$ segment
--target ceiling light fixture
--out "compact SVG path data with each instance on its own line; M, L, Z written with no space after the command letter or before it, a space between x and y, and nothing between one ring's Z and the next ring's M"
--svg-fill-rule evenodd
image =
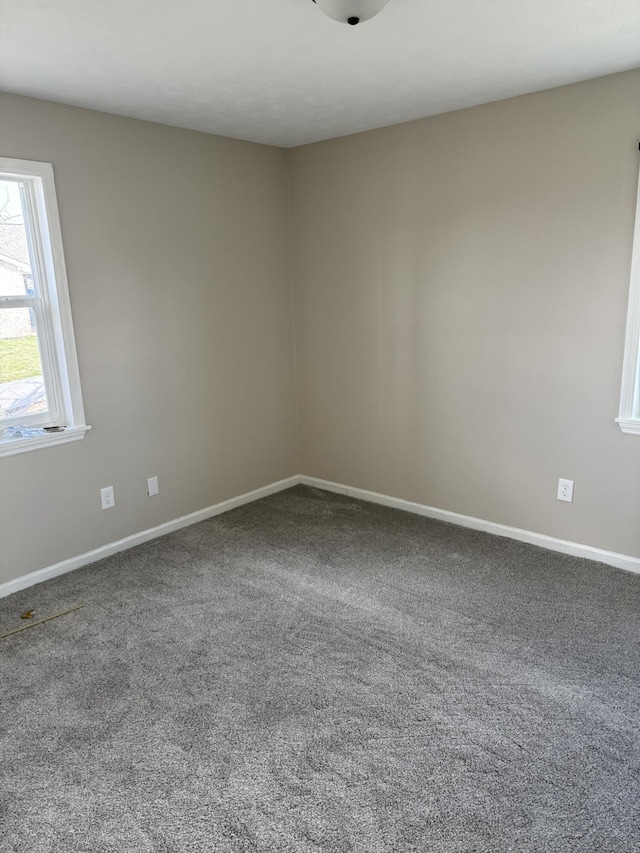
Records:
M368 20L378 14L389 0L312 0L326 15L337 21L351 25L355 25Z

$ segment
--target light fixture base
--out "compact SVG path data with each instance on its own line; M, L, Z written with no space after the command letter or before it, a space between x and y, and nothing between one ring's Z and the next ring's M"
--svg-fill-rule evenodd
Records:
M389 0L312 0L327 16L337 21L353 26L372 18L380 12Z

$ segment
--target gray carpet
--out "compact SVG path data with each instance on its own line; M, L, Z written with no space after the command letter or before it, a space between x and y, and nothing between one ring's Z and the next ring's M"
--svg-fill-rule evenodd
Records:
M15 853L127 853L131 851L364 851L624 853L640 850L640 746L639 742L640 576L301 486L0 600L0 633L20 625L19 612L34 607L38 618L84 602L83 609L0 642L1 680L0 850Z

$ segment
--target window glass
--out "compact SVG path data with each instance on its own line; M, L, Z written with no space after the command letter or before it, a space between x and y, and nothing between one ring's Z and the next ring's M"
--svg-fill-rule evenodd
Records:
M0 421L14 419L19 416L46 412L47 405L41 357L38 342L35 310L31 307L11 307L8 302L0 313ZM21 194L24 190L24 184L0 179L0 296L35 296L35 292Z

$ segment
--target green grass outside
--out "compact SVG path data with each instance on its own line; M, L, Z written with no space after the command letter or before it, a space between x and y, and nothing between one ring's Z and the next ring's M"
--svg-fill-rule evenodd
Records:
M24 337L15 339L0 340L0 384L31 377L41 375L42 371L36 335Z

